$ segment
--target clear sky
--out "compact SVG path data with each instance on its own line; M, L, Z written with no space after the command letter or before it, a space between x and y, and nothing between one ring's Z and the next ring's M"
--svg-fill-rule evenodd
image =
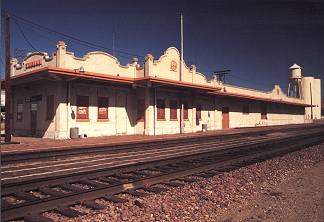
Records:
M2 11L7 10L15 15L41 25L92 43L103 46L109 49L89 47L58 35L43 30L17 19L12 19L11 54L20 55L19 51L27 52L34 51L33 47L39 51L54 52L57 40L64 40L68 46L68 50L74 52L78 56L82 56L89 51L100 50L106 51L112 54L113 42L116 50L138 55L141 63L146 53L151 53L157 59L167 47L174 46L180 49L180 11L184 16L184 58L187 64L196 64L199 71L210 77L214 70L232 69L227 81L232 84L263 90L270 90L274 84L279 84L286 93L289 73L288 68L294 63L302 65L304 74L322 78L322 95L324 95L324 6L323 0L229 0L203 0L195 1L175 0L151 1L94 0L90 1L74 0L54 0L50 1L38 0L23 1L19 0L2 0ZM132 56L124 53L116 53L116 57L124 64L129 63ZM4 55L4 22L2 16L2 41L1 54ZM18 25L24 34L31 45L24 39ZM2 56L1 73L4 73L3 67L4 59Z

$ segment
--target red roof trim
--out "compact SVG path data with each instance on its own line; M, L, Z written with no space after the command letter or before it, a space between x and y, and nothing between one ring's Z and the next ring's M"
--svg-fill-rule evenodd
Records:
M255 100L260 101L275 103L290 105L306 107L308 107L312 105L301 103L291 102L287 101L272 99L268 98L264 98L247 95L237 93L223 92L220 91L212 93L213 94L225 96L227 96L239 98Z
M48 72L50 73L62 75L76 76L77 77L95 79L106 80L116 82L127 83L131 84L134 83L134 78L123 77L110 75L108 74L103 74L91 72L84 72L76 71L69 69L52 67L48 67Z
M96 79L109 81L123 83L132 84L136 82L145 81L155 83L159 83L183 87L193 88L214 91L209 93L217 95L228 96L232 97L248 99L268 102L284 104L298 106L306 107L310 107L313 105L279 100L264 98L252 96L236 93L222 92L220 87L214 87L198 84L181 82L176 80L171 80L155 77L134 78L115 76L107 74L103 74L91 72L82 72L69 69L53 67L48 66L43 68L34 70L11 77L12 80L19 79L17 78L29 76L33 74L38 74L42 72L46 72L61 75L65 75L74 76L82 78Z
M138 81L146 81L154 83L160 83L169 85L173 85L183 87L193 88L206 90L215 91L221 90L221 88L219 87L205 86L205 85L190 83L182 82L175 80L171 80L162 78L154 77L147 77L143 78L139 78L135 80Z

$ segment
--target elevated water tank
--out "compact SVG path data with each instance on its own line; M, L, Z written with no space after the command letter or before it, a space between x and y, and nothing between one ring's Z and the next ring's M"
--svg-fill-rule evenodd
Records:
M291 74L289 78L288 92L287 94L289 97L302 98L302 94L301 79L302 79L301 68L299 65L295 64L289 68L291 72Z

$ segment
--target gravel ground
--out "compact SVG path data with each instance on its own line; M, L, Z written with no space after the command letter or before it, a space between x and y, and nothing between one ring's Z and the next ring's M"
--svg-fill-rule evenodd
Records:
M324 221L324 174L324 143L301 151L245 167L229 172L225 172L210 178L187 184L180 188L171 188L166 192L159 194L150 194L141 198L136 198L126 194L119 195L129 201L124 204L116 204L99 199L95 201L105 206L105 210L95 211L84 209L79 206L73 207L89 214L78 218L70 219L54 213L46 213L46 215L57 221L156 221L221 221L225 222L240 221L250 222L263 221Z

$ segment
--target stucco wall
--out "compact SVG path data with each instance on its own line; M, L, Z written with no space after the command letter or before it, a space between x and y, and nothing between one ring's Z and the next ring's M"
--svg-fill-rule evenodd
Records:
M16 135L29 136L31 127L31 104L37 104L37 118L36 135L46 138L55 138L55 135L60 131L55 124L58 117L56 115L53 120L46 120L46 96L54 95L54 106L55 112L58 110L60 93L58 89L58 85L53 83L43 82L33 83L35 84L22 85L18 87L14 87L13 92L14 95L13 100L13 134ZM18 100L21 100L23 109L22 116L22 120L20 121L17 120L17 114L18 108L17 104ZM39 95L42 97L40 101L29 101L30 98Z

